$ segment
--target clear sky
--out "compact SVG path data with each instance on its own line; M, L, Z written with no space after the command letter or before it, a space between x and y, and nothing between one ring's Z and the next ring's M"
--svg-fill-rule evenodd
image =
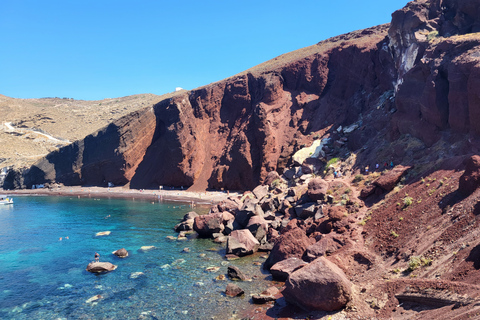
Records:
M88 100L119 97L142 93L162 94L174 91L176 86L190 90L228 77L282 54L311 45L330 37L352 31L390 22L392 13L406 5L407 0L365 0L361 1L339 0L286 1L282 0L241 0L166 1L158 0L0 0L0 94L17 98L63 97Z

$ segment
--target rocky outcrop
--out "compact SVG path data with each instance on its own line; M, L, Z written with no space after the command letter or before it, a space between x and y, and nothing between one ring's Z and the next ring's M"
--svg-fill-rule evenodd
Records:
M473 193L480 185L480 156L475 155L465 160L465 170L464 174L460 177L459 182L459 190L463 195L467 196Z
M291 274L285 284L285 288L282 293L287 301L308 310L334 311L343 308L352 298L351 284L342 271L333 263L322 257L321 257Z
M375 193L380 194L393 190L395 186L399 183L401 179L410 168L411 170L411 166L404 166L400 165L395 167L391 170L386 172L376 179L374 180L372 184L365 187L361 191L360 198L366 198L371 195Z
M480 134L480 128L478 124L480 101L477 94L472 89L480 74L480 66L473 50L480 42L479 36L463 37L459 36L472 33L479 29L478 3L471 1L454 1L421 0L411 2L404 8L395 12L392 16L392 22L388 33L398 75L396 83L396 106L399 112L394 116L394 125L399 132L412 134L430 145L440 138L439 132L448 128L461 133Z

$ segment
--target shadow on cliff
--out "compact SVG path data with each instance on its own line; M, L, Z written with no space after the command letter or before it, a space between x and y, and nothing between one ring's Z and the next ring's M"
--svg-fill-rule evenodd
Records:
M160 102L153 107L156 120L156 125L151 144L148 147L142 160L138 166L130 182L130 188L137 189L158 189L158 186L187 187L193 184L193 178L188 175L182 168L182 163L185 157L181 143L178 134L179 130L178 126L184 126L179 120L180 111L173 101L169 99Z
M118 185L122 185L128 182L123 175L124 171L125 163L121 153L118 150L120 142L120 136L118 127L112 123L105 128L93 134L49 154L31 167L25 175L25 184L27 188L31 188L35 184L39 184L54 181L68 185L87 185L106 186L108 181Z

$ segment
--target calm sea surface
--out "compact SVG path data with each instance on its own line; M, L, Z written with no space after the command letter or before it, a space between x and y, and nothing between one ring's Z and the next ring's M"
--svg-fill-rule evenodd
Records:
M0 206L0 319L227 319L248 307L251 293L259 293L269 285L254 262L264 262L260 255L229 262L223 259L224 247L206 239L189 239L185 241L173 241L165 238L170 235L177 236L172 227L191 209L187 204L111 199L81 199L65 197L15 197L13 205ZM256 276L260 279L250 282L235 282L247 292L243 298L227 298L223 293L228 281L215 281L215 276L226 273L228 264L239 266L248 276ZM115 271L100 275L92 274L85 271L87 264L93 260L95 251L101 255L100 261L108 261L119 266ZM124 259L117 258L112 252L123 247L129 251L130 256ZM214 274L204 270L211 266L217 266L221 269ZM96 232L111 231L110 236L96 237ZM144 251L138 250L143 246L155 246L154 250ZM181 253L186 246L190 249L190 253ZM102 298L94 299L98 294Z

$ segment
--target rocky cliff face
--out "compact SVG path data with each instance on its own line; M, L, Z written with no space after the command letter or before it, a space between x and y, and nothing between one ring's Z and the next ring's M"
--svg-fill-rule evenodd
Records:
M394 13L389 31L390 45L395 58L398 75L396 86L396 105L399 111L394 120L396 128L400 133L410 133L422 139L430 145L439 139L441 131L451 129L455 132L477 135L480 131L478 120L480 107L477 89L480 69L478 48L480 37L476 32L480 31L479 1L422 1L410 2L405 8Z
M70 184L98 185L107 182L123 185L130 183L131 188L157 188L161 185L190 187L198 190L207 188L243 190L252 188L263 181L269 171L282 171L295 151L315 138L335 137L337 127L356 123L361 128L349 136L348 146L352 152L383 135L395 140L402 134L411 134L430 146L440 139L442 132L449 131L476 136L480 131L480 99L477 88L479 81L479 35L475 34L480 27L478 1L460 1L420 0L412 2L392 15L392 23L339 36L279 57L231 78L188 92L182 92L153 106L127 116L95 134L51 154L39 162L26 173L24 185L54 181Z

